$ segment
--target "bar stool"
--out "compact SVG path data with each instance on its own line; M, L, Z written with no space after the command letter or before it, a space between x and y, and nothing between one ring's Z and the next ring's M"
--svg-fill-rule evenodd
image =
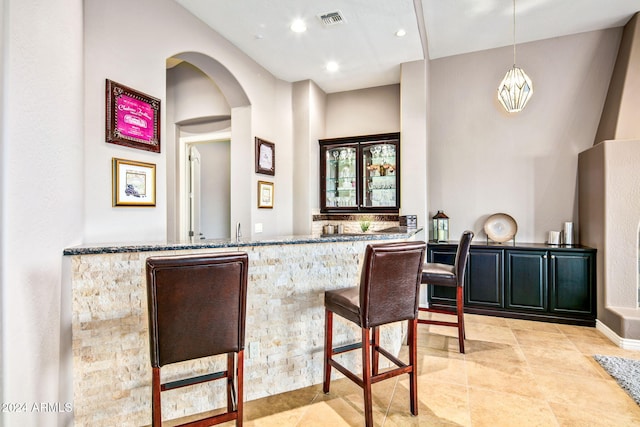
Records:
M226 380L227 407L225 413L184 424L189 426L212 425L236 419L236 425L241 427L243 416L243 354L245 334L246 300L248 273L248 257L246 253L234 252L178 256L149 257L146 263L150 348L152 371L152 427L162 426L161 392L220 379ZM221 354L227 354L227 366L225 371L186 378L166 383L161 383L160 368L169 364ZM234 379L237 384L237 394L234 388ZM235 366L237 356L237 374Z
M445 321L426 319L419 319L417 323L457 327L458 331L459 351L465 353L464 344L465 335L464 324L464 288L465 272L471 241L474 235L472 231L466 230L463 233L457 248L455 260L455 264L451 265L438 263L425 263L422 274L422 284L451 287L456 287L456 311L434 308L419 307L419 311L456 315L457 317L456 321Z
M413 415L418 415L417 384L417 354L416 339L420 282L426 247L425 242L405 242L401 243L379 244L367 245L359 286L325 292L325 335L323 392L328 393L330 388L331 368L335 368L363 389L365 406L364 410L366 426L373 426L371 384L406 373L410 376L410 408ZM378 327L385 324L408 320L409 365L407 365L380 346ZM335 348L332 343L333 321L333 312L361 327L362 342ZM333 356L361 348L363 370L362 379L336 361ZM396 368L379 373L378 363L380 354L395 364Z

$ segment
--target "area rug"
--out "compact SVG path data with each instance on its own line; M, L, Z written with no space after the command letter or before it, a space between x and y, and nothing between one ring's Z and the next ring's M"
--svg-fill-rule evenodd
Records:
M640 405L640 360L627 359L619 357L599 355L593 355L594 359L608 372L629 395Z

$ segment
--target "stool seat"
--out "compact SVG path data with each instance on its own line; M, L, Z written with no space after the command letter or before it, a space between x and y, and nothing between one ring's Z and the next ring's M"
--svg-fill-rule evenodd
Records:
M457 286L457 280L453 265L437 263L425 263L422 272L422 283L436 284L440 286Z
M411 414L418 415L417 382L417 356L416 335L418 312L419 289L426 248L425 242L405 242L403 243L373 244L366 248L359 287L325 291L325 334L323 391L328 394L330 387L331 369L335 368L363 389L365 423L367 427L373 426L372 402L372 384L403 374L409 374L410 402ZM408 324L409 363L405 363L380 346L379 326L406 320ZM333 348L333 317L334 313L361 327L361 342ZM362 350L362 377L358 376L339 363L333 356L358 349ZM396 365L396 368L379 373L378 363L380 354Z
M330 291L325 293L325 307L344 318L353 322L360 326L360 321L359 292L359 287L351 287L348 288Z

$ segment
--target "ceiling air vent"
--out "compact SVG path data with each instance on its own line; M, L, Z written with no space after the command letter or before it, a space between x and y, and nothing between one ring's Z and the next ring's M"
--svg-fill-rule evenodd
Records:
M329 12L318 15L318 17L322 23L326 26L331 26L339 24L346 23L346 20L340 11L332 11L334 12Z

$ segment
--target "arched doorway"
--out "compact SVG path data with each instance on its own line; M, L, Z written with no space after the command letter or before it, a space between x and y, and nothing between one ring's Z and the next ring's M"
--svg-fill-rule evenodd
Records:
M251 209L246 194L250 194L250 169L244 170L252 163L243 158L252 146L251 135L250 102L243 88L227 68L212 58L196 52L185 52L167 59L167 136L166 140L167 164L167 228L168 240L183 241L189 239L189 230L193 231L195 239L228 237L237 223L251 223ZM226 221L223 233L219 224L215 227L216 231L205 232L193 230L187 227L193 217L189 201L189 170L187 148L207 141L226 142L228 155L228 177L225 191L204 193L199 206L215 205L219 213L207 212L208 217L215 215L215 222ZM203 147L207 151L224 152L225 148L220 146ZM221 194L227 194L228 201L220 200ZM206 198L211 196L218 199L213 201Z

